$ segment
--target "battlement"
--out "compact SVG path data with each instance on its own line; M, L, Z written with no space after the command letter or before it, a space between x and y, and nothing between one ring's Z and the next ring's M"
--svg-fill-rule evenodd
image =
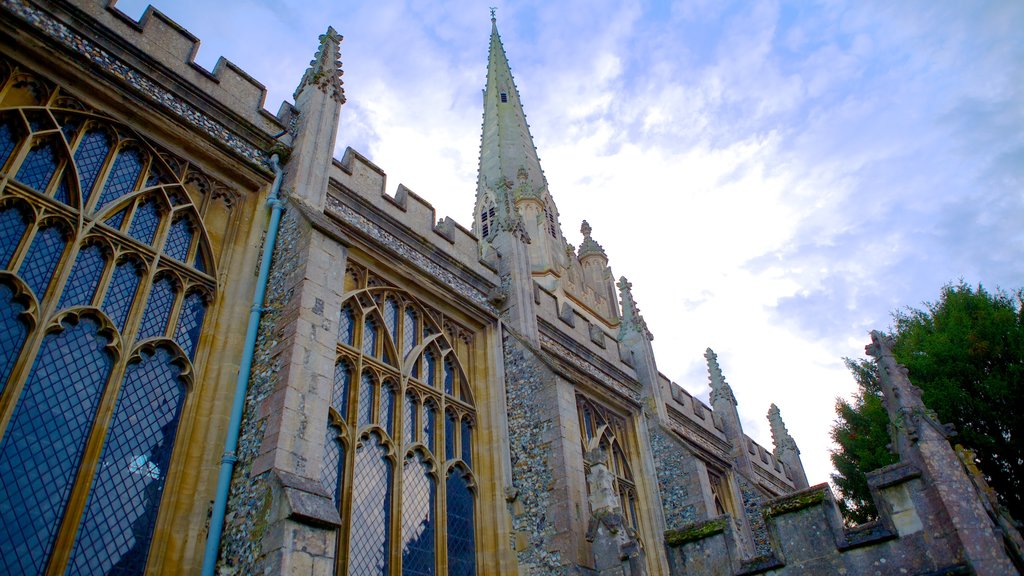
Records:
M479 241L473 233L449 217L438 220L433 205L402 184L398 186L393 197L386 192L387 176L383 170L364 156L351 148L347 148L341 160L334 160L330 173L332 194L348 194L382 214L418 241L427 254L434 252L446 255L456 262L458 266L495 285L499 282L495 269L491 264L481 259Z
M150 4L137 22L117 7L117 0L91 0L78 4L89 16L135 48L138 54L144 54L174 75L192 84L201 92L266 133L277 134L286 127L278 116L265 109L266 87L222 55L210 72L194 61L202 41ZM290 104L282 102L282 112L289 108Z

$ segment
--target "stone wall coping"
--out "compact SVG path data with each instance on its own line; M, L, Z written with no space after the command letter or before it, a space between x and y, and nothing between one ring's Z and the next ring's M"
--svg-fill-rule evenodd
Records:
M338 527L341 523L339 512L335 507L332 499L320 482L302 477L284 470L274 468L272 472L284 497L284 501L288 507L287 517L306 524L325 527Z
M693 522L678 529L665 531L665 543L670 547L677 547L689 542L699 540L725 532L726 528L731 526L733 522L731 515L726 514L715 518Z

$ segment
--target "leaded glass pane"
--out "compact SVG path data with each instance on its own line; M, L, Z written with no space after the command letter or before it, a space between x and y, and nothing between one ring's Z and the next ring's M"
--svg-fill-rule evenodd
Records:
M15 179L40 192L45 191L57 167L57 153L52 143L47 139L34 144L15 177Z
M470 421L467 419L463 419L461 425L461 455L462 459L467 465L472 466L472 450L471 427Z
M56 226L50 226L39 228L18 273L34 292L41 301L48 286L65 247L65 239L64 232Z
M155 337L160 337L165 335L170 313L177 295L173 281L169 278L164 277L155 282L151 289L147 305L141 323L138 336L139 340Z
M44 111L38 110L26 110L25 113L30 127L33 132L37 132L55 129L56 126L49 114Z
M77 133L80 126L79 121L67 116L58 119L61 123L61 130L66 140L69 144L72 143Z
M186 218L179 218L171 226L164 248L164 252L169 256L181 262L185 262L191 243L193 235L193 227L190 221Z
M66 505L86 440L114 360L107 348L111 341L99 334L99 323L89 318L84 318L74 325L65 324L64 329L45 338L0 445L0 537L0 572L10 574L34 574L42 572L52 547L60 519Z
M186 394L186 387L180 377L181 369L168 349L160 347L152 354L142 353L140 361L130 364L113 415L68 565L68 573L125 576L143 574L171 458L180 415Z
M26 310L24 306L15 300L15 291L5 282L0 282L0 394L5 387L15 361L28 333L28 328L19 316Z
M59 308L90 305L104 269L106 262L101 247L94 245L88 245L81 249L77 257L61 297Z
M403 357L407 356L416 344L417 329L416 326L416 313L410 306L405 309L403 332Z
M344 450L339 437L341 430L333 424L328 424L326 428L324 456L321 469L321 480L322 484L332 496L333 502L336 509L340 507L340 496L342 492L344 457Z
M192 292L186 296L180 314L174 338L186 353L190 359L193 359L200 336L206 308L206 304L202 295L197 292Z
M428 349L423 355L424 378L427 384L433 387L436 383L436 360L434 354Z
M97 177L103 165L111 146L110 137L104 130L92 129L84 135L76 151L74 158L79 176L83 207L87 204Z
M102 308L119 330L123 330L126 319L134 301L140 279L139 267L133 260L125 260L117 265L103 302Z
M387 431L388 435L393 437L394 433L394 405L395 395L393 386L386 382L382 385L379 406L379 424Z
M398 344L398 312L399 308L395 299L391 297L388 297L385 302L384 309L384 321L392 337L392 342Z
M63 173L60 178L57 186L54 192L54 198L66 205L71 205L70 196L70 191L66 177Z
M127 148L121 150L114 161L109 175L105 183L96 207L97 211L107 204L133 191L142 169L144 158L141 152L134 148Z
M197 249L194 257L193 268L198 271L203 273L207 273L207 268L205 258L203 255L203 250Z
M352 372L348 363L344 361L339 361L336 365L335 370L331 404L339 414L342 419L347 419Z
M19 141L17 130L10 121L6 120L0 123L0 170L2 168L16 147Z
M446 358L443 364L444 376L444 385L445 393L449 395L454 395L454 390L455 370L451 358Z
M376 354L378 338L378 328L376 323L373 318L368 315L365 320L364 325L364 330L362 344L363 353L368 356L374 357Z
M23 236L29 220L23 210L14 205L12 205L0 210L0 267L6 267L14 253Z
M475 576L475 539L474 516L474 501L468 485L468 474L456 468L451 473L446 482L448 576Z
M455 434L459 424L455 414L450 411L446 411L445 436L445 456L446 460L451 460L455 458Z
M338 341L348 345L353 345L354 339L354 314L351 305L347 305L342 308L339 318Z
M351 526L359 528L350 530L350 543L348 575L353 576L385 576L389 575L390 553L390 536L392 485L392 466L386 455L387 451L382 440L373 433L357 450L355 463Z
M368 372L363 372L360 382L358 405L357 407L358 411L357 425L360 427L368 425L372 422L373 414L372 397L373 399L373 376Z
M423 437L422 441L428 448L431 453L435 453L435 441L436 419L436 406L430 401L424 403L423 408L423 425L422 429Z
M416 441L415 435L416 427L416 417L418 410L418 405L416 396L410 393L405 396L405 409L403 425L403 441L406 446Z
M105 220L104 219L104 223L114 229L119 230L121 229L123 223L127 213L127 208L126 208L119 211Z
M404 484L402 498L402 575L407 576L432 576L436 573L435 564L435 514L436 488L434 479L430 476L430 464L423 455L417 452L415 457L406 457L403 469Z
M131 225L129 229L129 235L146 245L152 244L154 235L160 222L160 212L157 203L150 199L148 199L140 204L133 215Z

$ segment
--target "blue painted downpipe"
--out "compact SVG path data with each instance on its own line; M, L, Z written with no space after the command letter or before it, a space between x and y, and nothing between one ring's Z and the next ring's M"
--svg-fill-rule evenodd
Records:
M233 468L237 458L237 448L248 385L254 356L259 324L262 312L272 258L280 221L282 206L279 194L283 173L279 165L279 157L275 153L270 160L275 176L267 203L271 210L269 225L263 249L257 282L247 328L243 353L236 383L235 394L231 410L228 432L218 480L216 495L212 510L202 569L202 576L214 576L226 511Z

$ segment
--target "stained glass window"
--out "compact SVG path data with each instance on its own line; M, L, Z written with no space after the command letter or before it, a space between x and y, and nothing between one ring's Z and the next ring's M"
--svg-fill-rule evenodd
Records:
M368 356L375 357L377 348L378 336L378 330L377 325L373 318L368 315L365 320L364 324L363 343L363 353Z
M0 444L0 490L0 533L0 572L14 574L42 572L48 558L94 416L114 361L107 348L110 341L101 334L99 322L87 317L75 322L71 320L45 338Z
M106 264L102 248L96 245L90 245L81 249L78 255L62 294L59 307L63 309L68 307L90 305Z
M153 200L146 200L140 204L133 215L131 225L129 229L129 235L144 244L148 245L152 244L154 235L160 222L160 213L157 203Z
M25 310L25 306L15 299L15 291L4 278L0 283L0 394L5 387L14 363L28 333L28 328L20 316Z
M394 436L394 408L395 394L393 386L390 382L385 382L381 387L381 391L379 403L379 418L378 422L387 432L390 436Z
M354 482L352 500L352 520L350 525L360 527L350 531L349 568L349 576L387 576L389 572L391 547L390 538L392 483L392 465L387 456L387 450L382 439L376 434L370 434L357 449L355 459Z
M448 410L446 413L445 438L445 460L451 460L455 458L455 435L458 428L458 420L456 415L452 411Z
M388 297L383 308L385 325L386 325L392 337L392 342L398 343L398 314L399 307L396 301L393 297Z
M140 278L140 266L130 258L117 264L103 303L103 310L111 319L119 330L123 330L125 321L134 301Z
M93 129L86 132L77 148L74 158L78 170L82 195L82 207L87 204L97 177L111 148L111 138L103 129Z
M117 212L105 220L104 219L104 223L114 229L120 230L123 224L125 218L127 214L127 207Z
M158 347L153 353L143 352L139 360L128 366L123 386L120 392L69 562L69 572L122 575L143 573L172 452L180 414L186 394L185 384L180 377L181 365L175 361L174 353L165 347Z
M341 431L334 423L329 423L326 428L325 449L321 472L321 484L331 492L333 502L336 508L340 506L340 499L343 488L344 449L340 437Z
M356 380L339 387L337 372L325 434L321 479L328 491L345 496L334 502L343 518L337 546L349 554L339 554L336 573L354 575L399 573L412 576L444 574L442 567L452 565L462 574L475 574L475 539L473 519L473 503L468 470L454 473L456 486L450 497L459 499L451 519L460 533L447 550L437 541L442 490L450 490L444 475L434 471L434 461L445 458L471 465L473 412L468 402L448 405L440 389L443 381L449 394L469 388L461 378L464 372L454 351L449 341L451 331L437 332L436 325L458 327L452 320L400 295L398 289L349 261L344 290L355 295L342 305L339 323L336 366L345 366L345 378ZM354 421L346 422L336 415L338 397L346 399ZM358 438L346 469L344 445L337 437ZM411 353L426 336L437 340L414 358ZM401 349L399 365L388 365L397 348ZM341 483L348 477L353 483L342 492ZM400 463L401 482L392 477ZM417 365L423 373L423 380L418 380ZM417 447L407 454L399 448Z
M174 221L170 229L164 248L164 252L169 256L181 262L185 262L191 243L193 235L193 227L190 221L186 218L182 217Z
M416 440L416 420L418 409L418 403L415 395L411 393L407 393L405 399L405 412L403 424L403 440L406 445L413 444Z
M342 308L339 319L338 341L351 346L354 341L354 314L351 305L347 305Z
M56 150L52 142L48 140L41 140L34 144L14 179L40 192L45 191L57 167L58 159Z
M373 395L373 376L368 372L363 372L360 382L358 405L357 407L358 411L357 425L360 427L368 425L372 422L373 416L373 407L372 403Z
M2 169L7 160L17 145L19 139L16 128L13 123L5 119L0 122L0 169Z
M454 395L455 370L452 362L450 358L446 358L443 364L444 376L444 384L445 394Z
M138 340L156 337L160 337L165 335L171 310L177 295L174 284L170 278L164 277L154 283L150 293L139 331Z
M66 241L64 231L56 225L44 225L37 232L19 270L19 274L34 292L39 300L43 297L63 253Z
M336 365L335 369L332 396L332 405L342 419L348 419L348 399L350 391L352 374L351 369L347 362L343 361L339 361Z
M423 354L423 361L424 378L427 384L433 387L436 383L436 360L432 351L428 350Z
M449 473L446 484L447 516L447 536L448 576L474 576L476 572L475 551L474 507L473 495L469 488L469 473L454 467Z
M423 404L422 435L422 441L431 453L435 453L435 442L436 420L437 409L433 402L428 401Z
M29 220L24 210L16 205L10 205L0 210L0 269L8 264L23 236Z
M436 484L430 473L430 463L422 453L417 452L406 457L403 468L402 537L402 575L407 576L431 576L436 574L435 561L435 516Z
M97 211L101 210L105 205L117 199L134 190L143 166L144 158L141 152L134 148L130 147L121 150L115 158L96 207Z
M403 331L403 357L407 356L416 344L417 329L416 324L416 313L412 307L407 307L405 311Z
M67 177L62 175L54 192L54 198L66 205L71 205L70 192Z
M186 297L182 306L175 335L175 340L185 351L189 358L193 359L201 332L206 306L203 296L197 292L191 292Z
M461 444L461 453L462 459L467 465L472 466L472 449L471 426L471 421L467 418L463 418L461 425L461 432L460 436Z

